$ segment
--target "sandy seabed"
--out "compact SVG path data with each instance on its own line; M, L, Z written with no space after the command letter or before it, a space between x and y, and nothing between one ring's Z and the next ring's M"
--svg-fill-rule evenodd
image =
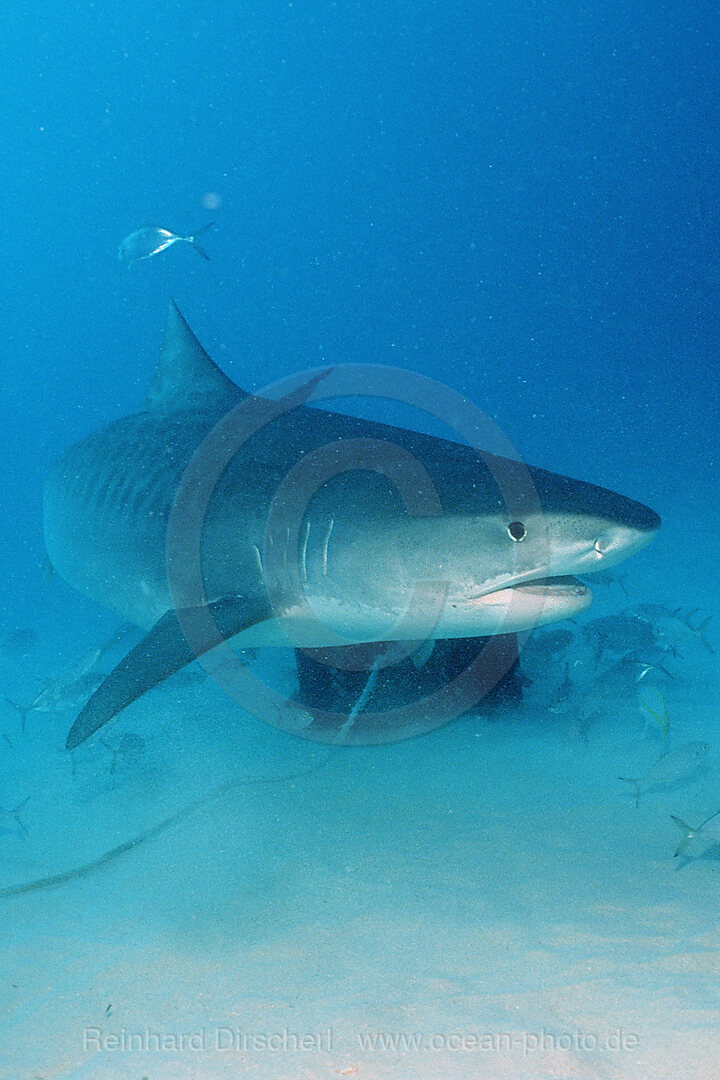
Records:
M711 854L683 865L672 857L679 838L671 813L697 824L720 806L717 657L687 634L670 677L658 680L671 720L667 744L633 696L607 694L590 719L579 709L580 696L557 702L564 664L537 674L522 704L464 717L424 737L386 747L325 748L278 732L244 714L207 679L172 680L126 711L109 732L69 757L62 748L73 711L28 714L25 734L10 704L2 712L3 753L0 782L0 888L89 863L236 776L226 792L102 867L63 885L0 900L3 979L0 983L0 1080L295 1080L356 1077L360 1080L492 1079L641 1080L717 1075L720 1052L720 859ZM38 674L84 647L48 630L26 658L3 663L4 697L24 701L38 688ZM636 810L632 791L618 777L644 774L666 745L707 741L708 757L694 774L643 792ZM142 733L146 748L136 761L113 756L122 732ZM26 799L19 827L11 810ZM615 595L606 610L627 603Z

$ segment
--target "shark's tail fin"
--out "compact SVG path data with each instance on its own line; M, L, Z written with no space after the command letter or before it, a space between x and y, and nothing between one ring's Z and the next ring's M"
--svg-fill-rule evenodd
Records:
M214 226L215 222L210 222L196 231L194 234L185 238L202 257L210 262L210 257L205 251L197 242L197 237L204 233Z
M636 778L618 777L621 781L635 786L635 807L638 808L640 791L642 782L640 779Z

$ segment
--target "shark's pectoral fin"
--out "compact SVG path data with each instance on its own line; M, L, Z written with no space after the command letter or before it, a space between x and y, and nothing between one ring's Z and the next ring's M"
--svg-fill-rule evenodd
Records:
M66 749L73 750L132 702L201 655L247 628L271 616L272 612L266 600L249 601L238 597L225 597L202 608L168 610L143 639L113 670L90 698L74 722L67 737Z

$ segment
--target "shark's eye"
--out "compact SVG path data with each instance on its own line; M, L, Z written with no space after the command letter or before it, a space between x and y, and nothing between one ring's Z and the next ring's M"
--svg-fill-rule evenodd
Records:
M507 530L510 537L513 541L518 542L524 540L527 534L526 528L522 522L514 521L508 525Z

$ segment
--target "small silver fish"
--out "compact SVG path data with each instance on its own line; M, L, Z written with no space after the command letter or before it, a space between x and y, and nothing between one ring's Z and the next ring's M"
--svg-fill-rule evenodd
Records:
M709 748L706 742L690 742L674 749L662 755L642 778L619 777L623 781L634 785L636 790L635 806L638 806L639 798L641 793L657 786L665 786L689 778L695 771L706 756Z
M129 624L122 624L104 645L92 647L84 657L59 677L51 678L27 706L5 697L5 700L16 709L21 718L21 732L25 733L27 717L29 713L60 713L67 710L74 709L85 702L104 680L105 674L97 670L97 665L113 647L129 633L136 629Z
M653 623L659 628L664 625L672 624L685 630L697 639L710 653L714 655L714 647L705 634L713 616L702 617L698 609L685 610L680 608L672 609L660 604L650 603L644 603L637 606L636 610L639 616Z
M610 570L603 570L593 573L592 580L593 584L609 585L618 584L623 592L627 597L628 593L625 583L627 576L625 572L618 574L614 568Z
M605 652L626 653L633 650L649 648L656 644L657 633L652 625L644 619L632 614L614 614L595 619L584 626L583 631L590 640L595 642L596 658L599 659Z
M566 628L562 627L541 631L534 634L524 647L525 656L526 660L529 654L530 659L539 665L544 663L569 647L573 640L574 633Z
M672 819L682 831L684 835L675 852L675 857L682 856L689 860L697 858L712 850L720 845L720 811L717 811L696 828L690 826L676 815L671 815Z
M214 223L212 222L199 229L192 235L183 236L161 227L149 226L136 230L125 238L119 246L118 257L120 261L129 264L149 258L165 250L175 243L180 241L188 243L205 259L209 261L209 257L197 242L197 237L211 228Z
M25 733L28 714L33 713L53 714L73 710L82 705L104 680L105 675L94 671L87 671L71 681L66 683L54 680L48 683L36 696L30 704L24 705L8 698L4 699L16 709L21 718L21 733Z
M116 742L109 742L102 738L100 740L103 746L111 752L112 758L110 773L114 775L119 761L131 766L137 764L142 758L146 749L145 739L134 733L124 733Z
M27 837L29 833L20 815L24 808L32 796L27 796L24 800L11 809L7 809L0 807L0 833L7 833L15 835L21 835ZM9 828L3 824L5 820L11 827Z
M17 628L13 630L0 632L0 660L11 660L25 656L36 644L38 636L34 630L21 628Z
M635 653L630 653L603 670L597 677L595 681L595 690L618 695L627 694L640 685L646 680L649 673L661 674L668 678L673 677L667 668L661 663L654 663L645 659L642 650Z

